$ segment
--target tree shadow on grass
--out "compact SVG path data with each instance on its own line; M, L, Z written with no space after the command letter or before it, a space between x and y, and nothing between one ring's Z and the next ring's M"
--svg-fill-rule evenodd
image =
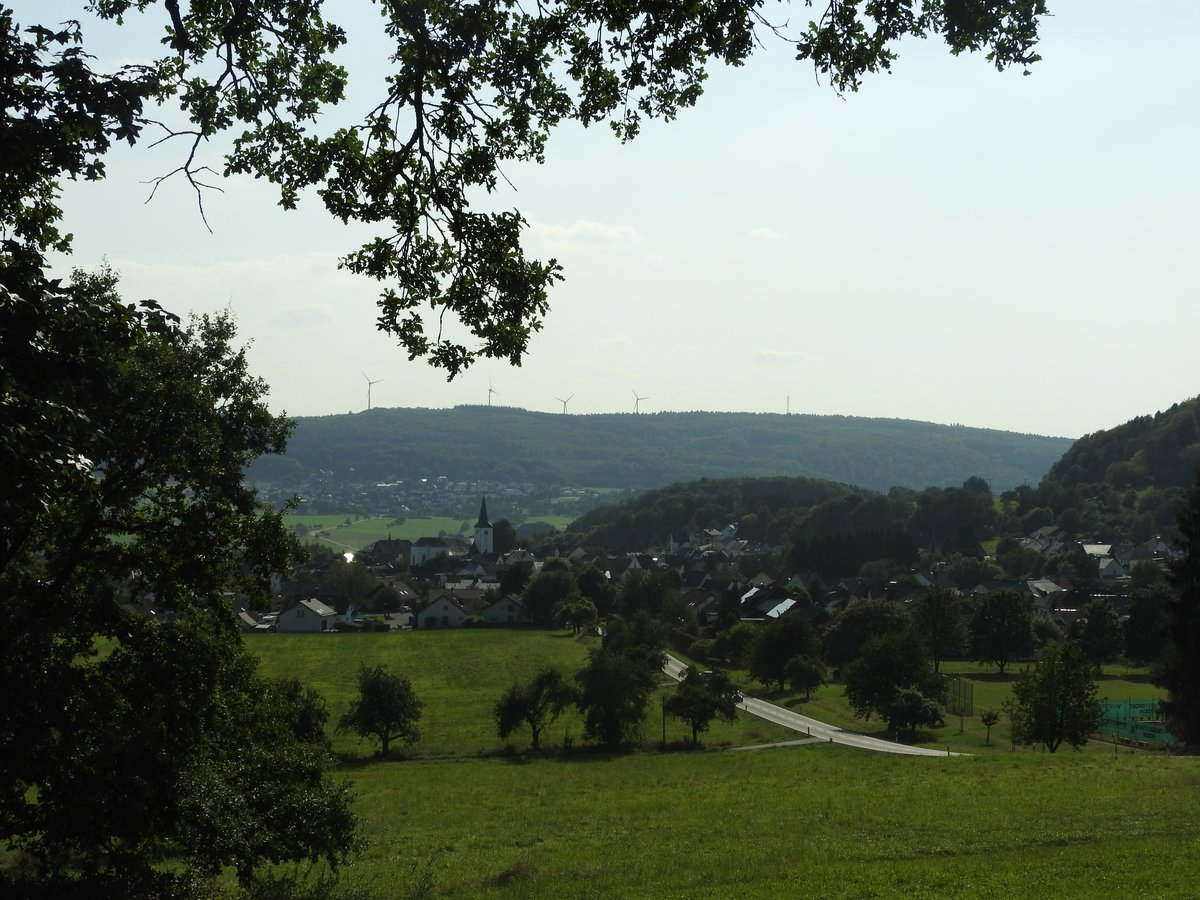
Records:
M346 752L338 752L333 755L336 762L336 768L340 770L352 770L383 762L390 763L401 763L418 759L415 755L394 750L385 755L377 751L365 755Z
M811 696L807 697L791 697L785 700L772 701L790 710L796 710L801 707L811 704L815 698ZM799 710L803 713L803 709Z
M962 674L958 676L969 680L990 683L1010 683L1016 681L1019 676L1019 670L1014 672L1010 665L1009 669L1005 673L995 672L983 672L972 674Z

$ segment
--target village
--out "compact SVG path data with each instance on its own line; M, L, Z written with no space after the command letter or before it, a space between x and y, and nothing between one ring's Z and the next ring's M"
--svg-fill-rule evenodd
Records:
M244 632L300 633L392 629L426 630L471 627L514 627L544 624L526 608L522 590L550 559L564 560L576 571L588 569L605 588L590 591L594 610L586 627L612 609L611 595L633 573L670 573L677 581L679 597L692 616L684 628L694 635L732 621L766 623L791 613L802 616L818 629L824 629L843 611L863 601L886 600L908 608L933 588L947 589L973 601L999 591L1014 591L1025 597L1031 619L1052 623L1061 633L1070 635L1084 604L1102 598L1122 618L1129 614L1131 573L1139 563L1142 571L1162 572L1177 552L1164 539L1110 544L1082 543L1057 526L1043 526L1020 541L1021 546L1048 558L1070 550L1084 553L1095 571L1085 588L1064 578L985 578L973 584L956 583L951 571L912 571L908 577L881 581L855 575L827 582L812 572L782 573L771 568L779 550L739 539L736 524L691 535L666 547L615 555L590 552L582 546L495 551L495 530L482 499L472 539L447 535L410 540L380 539L355 554L329 555L311 561L277 584L278 610L261 612L238 610ZM351 567L359 574L353 589L346 590L346 579L324 576Z

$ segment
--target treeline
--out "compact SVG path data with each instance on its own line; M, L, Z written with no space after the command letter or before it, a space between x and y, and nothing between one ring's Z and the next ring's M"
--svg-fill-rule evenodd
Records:
M392 481L442 475L454 480L486 480L639 489L706 477L802 476L884 490L896 484L914 487L955 485L975 473L1000 489L1037 481L1072 443L1067 439L900 420L831 416L690 412L648 414L560 415L502 407L464 406L451 409L375 409L359 414L299 418L285 456L260 459L250 471L252 481L297 484L319 472L354 480Z
M909 545L975 556L983 543L998 537L1027 535L1044 526L1056 526L1073 535L1107 543L1125 539L1137 542L1172 533L1178 510L1200 462L1200 405L1196 399L1079 440L1035 487L1022 484L993 493L994 486L978 474L969 476L959 486L891 487L886 493L812 478L707 478L650 491L616 505L593 510L576 521L567 534L573 539L621 550L642 549L706 529L737 523L739 539L792 548L790 561L799 569L854 575L853 561L879 558L910 559ZM885 534L893 541L901 530L908 538L878 556L871 556Z
M816 571L827 577L856 574L862 562L885 558L907 563L915 559L918 546L982 556L981 543L996 536L1009 521L995 503L986 480L971 476L960 487L913 489L893 488L886 495L836 483L802 478L706 479L650 491L616 505L594 509L572 524L566 535L569 541L627 551L667 545L671 539L681 540L700 531L736 523L738 539L790 549L787 562L796 570Z
M1140 541L1171 530L1188 487L1194 482L1200 462L1200 398L1194 398L1157 414L1138 417L1120 426L1083 437L1053 465L1036 489L1020 485L1008 495L1026 524L1036 527L1053 523L1072 533L1089 533L1105 539L1121 536Z

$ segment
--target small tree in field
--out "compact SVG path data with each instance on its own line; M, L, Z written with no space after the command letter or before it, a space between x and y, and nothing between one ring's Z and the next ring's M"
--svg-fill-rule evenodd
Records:
M779 690L783 691L787 679L786 668L788 661L794 657L815 654L817 645L815 633L807 620L795 614L785 616L764 626L759 635L751 652L748 669L751 676L766 685L777 684Z
M1000 715L998 711L991 709L983 709L980 714L980 719L986 728L985 745L990 745L990 729L1000 721Z
M941 727L945 723L939 703L915 688L900 688L883 712L890 729L898 733L901 729L908 728L914 738L919 727Z
M786 663L785 673L789 686L795 691L804 690L806 701L811 697L811 693L823 684L827 676L827 670L823 663L816 656L795 656Z
M400 673L389 673L383 665L369 666L362 665L358 672L359 697L352 702L350 708L339 720L338 731L351 730L363 737L374 737L381 745L381 754L387 756L391 742L399 739L407 746L419 740L420 734L417 724L424 704L414 695L409 679Z
M1100 704L1096 697L1097 686L1094 677L1094 668L1082 649L1073 642L1053 642L1047 645L1043 658L1036 666L1024 670L1013 685L1012 695L1004 704L1012 722L1014 741L1029 746L1041 742L1052 754L1064 742L1079 750L1086 743L1100 716Z
M576 676L580 691L577 705L584 718L584 734L587 739L599 741L611 749L615 749L637 737L643 720L650 695L657 683L659 667L652 668L641 659L614 650L598 649L590 653L588 663Z
M863 646L861 656L844 668L845 695L856 715L869 720L872 714L877 714L891 725L893 704L901 690L912 689L925 697L940 701L945 697L945 690L941 679L933 673L932 666L920 638L911 630L870 637Z
M1027 600L1019 593L1008 589L989 593L979 600L971 625L969 653L980 663L995 664L1002 675L1011 659L1027 656L1033 652L1032 622Z
M499 737L503 740L523 725L528 725L531 730L531 742L534 750L539 749L540 736L543 730L554 722L564 709L578 699L578 692L575 687L564 679L561 671L553 667L548 667L539 671L530 682L513 684L496 703L494 711Z
M688 666L676 693L665 701L665 713L688 723L692 730L692 744L698 743L698 733L707 731L713 719L718 718L730 723L735 719L739 693L727 674L719 669L704 674Z

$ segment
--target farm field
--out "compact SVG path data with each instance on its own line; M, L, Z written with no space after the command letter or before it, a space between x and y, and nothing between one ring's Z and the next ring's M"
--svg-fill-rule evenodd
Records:
M301 539L307 541L318 541L338 550L352 549L357 550L377 540L388 538L415 540L427 536L436 536L441 532L457 535L467 533L463 531L464 520L446 517L408 518L396 525L396 520L388 516L362 517L340 514L320 515L290 514L284 516L284 525L291 528L302 524L308 531ZM468 522L468 529L475 523Z
M348 882L370 896L525 897L1046 897L1192 897L1200 870L1200 824L1194 814L1200 767L1196 758L1013 753L990 757L906 758L820 745L753 752L646 754L611 758L505 759L371 763L354 770L369 847L347 874Z
M293 676L316 688L326 700L331 729L357 693L358 666L382 664L409 677L417 695L425 704L420 726L423 738L408 752L412 757L449 756L475 756L503 751L504 745L497 736L491 710L498 698L515 681L529 678L541 667L554 665L571 675L583 666L591 639L579 639L563 632L497 629L466 629L447 631L412 631L365 634L281 634L247 635L247 647L260 658L262 673L269 678ZM702 740L709 746L743 745L796 739L796 733L740 712L735 724L715 723ZM572 708L543 734L543 746L582 743L582 720ZM375 747L352 734L334 734L334 751L348 757L371 757ZM654 697L643 731L647 742L657 744L663 735L660 702ZM667 742L690 740L690 729L681 721L666 719ZM528 746L529 734L520 732L510 737L510 743L522 750ZM663 675L665 690L675 683Z
M344 774L354 782L367 846L341 878L346 897L769 897L818 895L828 897L1092 897L1096 896L1191 897L1200 871L1200 821L1194 814L1200 786L1200 759L1122 751L1042 753L1010 749L1003 723L993 729L991 749L974 753L969 731L959 748L973 756L938 758L893 757L822 744L733 753L720 748L794 737L756 719L713 728L701 753L678 749L687 733L682 723L668 720L668 737L676 752L649 750L614 757L582 747L580 721L568 713L543 738L559 748L570 734L575 748L539 757L502 752L489 712L506 685L549 663L571 671L583 663L589 642L541 631L467 630L454 632L324 635L257 635L247 640L267 676L294 674L326 696L333 724L352 699L358 664L383 663L410 676L426 706L421 741L403 758L377 759L370 744L345 733L334 737ZM661 736L657 704L653 702L645 733L648 748ZM1112 687L1122 690L1139 682L1113 676ZM523 750L529 737L518 733L511 743Z
M284 525L293 529L302 525L306 531L300 538L305 541L318 541L340 551L348 549L357 550L375 541L387 538L417 540L422 537L435 537L442 533L472 537L475 519L466 520L446 517L409 517L400 522L388 516L361 517L343 514L288 514L284 516ZM561 530L571 523L574 517L554 515L530 517L530 522L544 523Z

